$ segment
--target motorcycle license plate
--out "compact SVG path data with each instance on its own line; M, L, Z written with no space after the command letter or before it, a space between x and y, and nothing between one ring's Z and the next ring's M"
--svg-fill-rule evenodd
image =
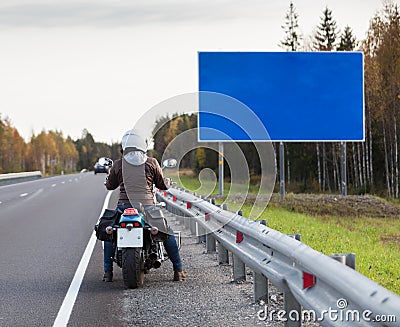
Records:
M143 229L141 228L132 228L130 231L126 228L118 228L117 231L117 247L121 248L132 247L142 247L143 245Z

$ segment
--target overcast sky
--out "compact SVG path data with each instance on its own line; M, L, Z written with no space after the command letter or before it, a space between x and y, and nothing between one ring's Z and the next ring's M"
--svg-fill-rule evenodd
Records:
M22 136L28 141L33 131L36 135L42 130L59 130L75 139L80 137L83 129L87 128L97 141L118 142L124 131L132 127L140 116L156 104L179 94L197 91L197 52L206 50L253 51L284 51L278 45L284 36L283 28L290 1L273 0L95 0L0 0L0 113L2 118L9 117ZM305 38L309 37L318 24L326 6L333 11L333 15L341 31L348 24L359 39L364 39L370 20L383 6L381 0L293 0L299 19L300 28Z

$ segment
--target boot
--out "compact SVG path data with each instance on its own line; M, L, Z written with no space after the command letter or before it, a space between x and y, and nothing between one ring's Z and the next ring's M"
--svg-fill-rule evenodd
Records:
M181 281L185 280L186 276L184 271L183 270L179 271L175 270L174 272L174 276L173 281Z
M104 272L103 281L108 282L112 282L113 278L113 271L107 270L109 271L106 271Z

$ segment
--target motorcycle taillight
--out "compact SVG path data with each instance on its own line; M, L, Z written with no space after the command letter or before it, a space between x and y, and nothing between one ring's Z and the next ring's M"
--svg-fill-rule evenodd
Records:
M123 221L120 225L120 227L125 228L126 227L126 223L124 222Z
M136 208L129 208L125 209L123 214L127 216L134 216L138 215L138 212Z

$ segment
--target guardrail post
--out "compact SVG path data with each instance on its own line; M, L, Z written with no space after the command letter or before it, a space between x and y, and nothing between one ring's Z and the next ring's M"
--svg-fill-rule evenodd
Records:
M287 234L287 236L288 236L297 240L297 241L301 241L301 234Z
M196 222L194 217L190 217L190 229L191 235L196 235Z
M284 308L286 313L284 317L288 319L285 322L285 327L301 327L302 323L302 315L301 306L293 295L290 291L288 291L284 293L284 304L285 308ZM289 234L286 236L288 236L297 240L297 241L301 241L301 235L299 234ZM288 314L290 314L291 312L292 319L289 319ZM297 314L293 315L294 312L297 312ZM293 319L293 317L297 318L298 319Z
M190 214L184 213L181 215L180 216L180 223L183 225L185 225L185 220L186 222L187 217L190 217Z
M351 254L334 254L330 255L330 257L337 261L341 262L341 263L346 265L355 270L356 268L356 255L353 253L349 253Z
M206 236L206 249L207 253L215 253L216 251L216 242L215 238L214 238L212 233L208 233Z
M216 206L222 209L223 210L227 210L227 204L225 203L221 204L217 204Z
M229 264L229 257L228 250L224 248L224 246L219 242L217 242L218 260L219 264Z
M263 275L254 271L253 272L253 296L254 302L258 301L263 300L267 303L268 303L268 279Z
M286 320L284 326L287 327L301 327L302 321L302 316L301 306L290 291L288 291L284 293L284 304L285 316ZM288 316L290 313L290 317ZM296 319L293 318L298 318Z
M350 267L355 270L356 270L356 255L355 253L351 253L346 255L346 265Z
M233 271L233 275L234 281L245 281L246 279L246 274L245 265L240 259L237 255L233 254L232 253Z
M206 235L205 237L206 232L204 228L197 222L196 223L196 234L198 238L198 243L202 243L206 242Z
M182 225L183 221L185 214L180 212L179 213L177 209L176 215L177 213L177 220L180 225L181 223Z
M168 202L166 205L166 209L170 212L174 214L175 214L176 211L173 205L172 207Z
M184 227L188 229L190 228L190 221L191 217L185 217L183 223L184 223Z
M182 217L183 213L180 213L182 212L178 209L180 208L174 208L174 211L173 212L176 216L175 220L176 220L180 225L182 221Z

